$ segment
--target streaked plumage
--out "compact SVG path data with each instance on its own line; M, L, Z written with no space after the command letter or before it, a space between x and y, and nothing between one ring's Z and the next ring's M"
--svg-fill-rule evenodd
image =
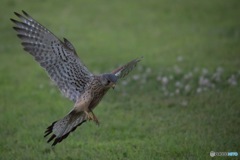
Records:
M108 74L93 75L80 60L73 46L66 38L62 41L56 37L56 36L26 13L23 10L23 15L15 12L15 15L20 18L21 21L11 19L15 26L13 27L17 32L17 36L21 39L24 50L30 53L35 59L47 72L49 76L56 84L64 96L75 102L75 104L72 110L63 118L52 123L45 132L45 137L51 134L48 143L54 139L53 146L60 142L65 138L81 124L88 120L92 120L99 124L99 121L92 111L101 100L108 90L116 84L119 79L125 77L136 65L141 59L136 59L119 68Z

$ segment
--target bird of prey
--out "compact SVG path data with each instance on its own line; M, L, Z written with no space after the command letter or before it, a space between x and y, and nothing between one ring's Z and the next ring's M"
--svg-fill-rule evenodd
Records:
M98 124L99 122L93 111L93 110L98 104L109 89L114 87L119 79L125 77L136 65L142 58L138 58L133 60L111 72L98 75L93 75L80 60L73 45L64 37L62 41L46 28L35 20L28 14L24 10L21 14L14 12L16 16L21 20L19 21L12 19L10 20L16 25L12 28L17 31L17 35L21 40L24 50L30 53L34 58L46 71L50 77L60 90L63 95L73 101L74 103L73 109L63 118L54 122L46 129L44 137L51 135L47 142L51 142L53 139L52 147L59 143L68 136L70 132L74 131L77 127L88 120L92 120Z

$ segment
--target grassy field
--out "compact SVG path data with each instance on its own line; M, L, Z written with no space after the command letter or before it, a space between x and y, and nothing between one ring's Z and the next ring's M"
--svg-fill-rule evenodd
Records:
M64 1L38 1L2 0L0 14L0 34L0 114L0 159L25 159L69 159L131 159L135 160L158 159L210 159L210 151L222 152L235 151L240 154L240 86L240 4L239 0L206 0L196 1L184 0L180 1L158 0L145 1L141 0L121 1L94 0ZM111 90L95 110L95 112L101 123L99 127L91 122L85 123L74 132L65 140L54 148L49 145L43 137L46 127L69 112L73 103L62 96L56 87L52 83L44 71L33 59L30 55L23 51L9 18L16 18L12 12L24 10L31 15L61 38L66 37L73 43L81 59L93 73L109 72L116 67L138 57L145 56L139 67L118 85L115 91ZM215 159L226 159L226 157L218 157Z

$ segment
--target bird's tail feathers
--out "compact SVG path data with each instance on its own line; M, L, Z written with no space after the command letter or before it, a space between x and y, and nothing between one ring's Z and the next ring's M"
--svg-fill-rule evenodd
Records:
M83 112L77 112L74 110L72 110L63 118L59 120L54 122L46 129L44 137L46 137L50 134L52 134L50 138L49 138L47 142L51 142L53 139L54 141L52 145L53 146L54 146L58 143L59 143L68 136L70 132L72 132L79 126L86 121L86 114Z

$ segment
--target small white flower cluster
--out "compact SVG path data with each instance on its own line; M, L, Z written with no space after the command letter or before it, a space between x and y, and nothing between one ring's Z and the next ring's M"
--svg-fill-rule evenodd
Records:
M210 90L211 89L219 89L219 87L229 84L231 86L237 86L239 78L240 78L240 74L233 74L230 76L223 75L223 68L221 67L217 67L216 71L214 73L210 73L210 72L207 68L203 68L201 72L200 73L198 68L194 68L193 71L190 71L186 73L182 72L184 71L175 65L172 72L170 73L165 73L165 75L158 75L156 79L159 83L160 84L163 92L163 95L171 97L174 95L183 94L195 93L199 93ZM172 74L173 71L176 74ZM226 77L230 77L226 79ZM169 76L166 75L171 75Z
M159 90L159 96L162 97L169 97L169 98L177 96L185 96L203 93L203 92L215 89L219 92L221 88L231 86L238 86L238 82L240 79L240 70L234 74L230 74L224 71L223 67L217 67L215 71L211 72L208 68L204 68L196 67L189 71L185 71L185 70L179 67L179 65L175 65L172 67L159 71L152 70L151 68L142 66L143 65L139 64L136 71L130 76L122 81L121 84L124 86L122 90L126 96L129 84L130 83L135 83L139 84L139 88L144 90L148 87ZM180 104L183 106L187 106L189 101L183 100ZM180 55L177 59L178 63L183 61L185 59Z

